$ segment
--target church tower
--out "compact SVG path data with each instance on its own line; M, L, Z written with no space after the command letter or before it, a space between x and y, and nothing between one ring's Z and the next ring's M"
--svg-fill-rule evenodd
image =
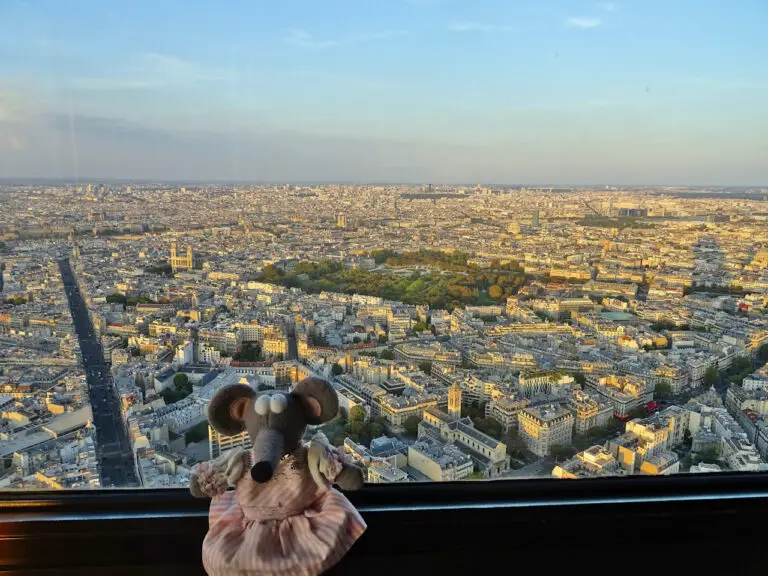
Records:
M448 414L457 418L461 418L461 403L462 391L456 382L449 388L448 399Z

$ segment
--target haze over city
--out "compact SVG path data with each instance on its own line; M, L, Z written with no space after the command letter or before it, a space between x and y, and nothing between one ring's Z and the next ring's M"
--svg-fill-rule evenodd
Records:
M0 178L43 177L82 181L109 178L254 181L467 182L582 184L692 184L757 185L768 182L768 126L763 104L768 98L765 24L768 6L757 0L734 3L639 1L601 2L464 2L441 0L395 0L391 2L218 2L136 2L119 7L90 0L68 5L53 1L27 2L17 0L0 5Z

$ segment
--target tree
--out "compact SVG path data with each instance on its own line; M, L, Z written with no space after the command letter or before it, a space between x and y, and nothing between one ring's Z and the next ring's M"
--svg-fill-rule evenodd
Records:
M115 303L121 304L125 305L127 301L127 297L123 294L118 292L118 293L111 294L106 296L106 302L110 304Z
M362 406L356 405L349 410L349 422L364 421L366 416L366 411Z
M711 364L707 369L704 374L703 378L703 382L704 386L709 387L717 385L720 381L720 375L715 365Z
M768 362L768 344L764 344L759 348L758 353L758 359L762 362Z
M379 353L379 357L380 359L389 360L394 360L394 353L393 351L389 349L385 349Z
M370 437L373 439L380 437L384 431L384 427L380 423L376 422L369 422Z
M632 419L643 418L647 416L647 412L643 406L639 406L629 411L628 416Z
M160 392L160 396L165 400L166 405L169 405L179 401L187 397L191 391L186 389L178 391L170 388L166 388Z
M463 479L467 480L482 480L485 478L483 474L484 473L477 471L479 472L473 472L468 475Z
M697 461L707 463L716 463L719 459L719 450L715 446L696 454Z
M429 374L431 373L432 363L429 361L425 361L420 363L419 364L419 369L424 372L424 373Z
M656 385L655 390L658 396L662 397L671 396L672 394L672 390L671 385L665 382L661 382Z
M752 370L752 365L751 361L747 358L739 357L734 359L729 369L729 373L739 373Z
M264 267L263 272L263 279L265 282L276 283L284 276L283 272L273 265L269 265Z
M573 374L574 380L579 384L583 386L586 382L586 378L584 374L579 372Z
M421 418L417 416L409 416L405 421L403 425L406 433L412 436L416 436L418 433L418 426L421 421Z
M263 359L261 347L258 342L248 342L243 344L240 350L233 355L233 360L237 361L252 362L257 362Z
M185 432L185 441L187 445L194 442L199 442L208 438L208 421L203 421L194 426Z
M331 372L333 376L338 376L344 373L344 369L341 365L337 363L333 363L332 367L331 368Z
M418 332L423 332L427 329L427 325L423 322L419 321L419 322L415 323L413 327L413 331Z
M174 387L177 391L182 392L188 389L191 391L191 386L188 377L184 372L180 372L175 374L173 380Z
M473 420L473 423L477 429L494 438L500 439L502 430L501 424L493 418L489 417L487 418L478 418Z
M501 286L495 284L489 287L488 293L489 297L495 300L502 298L503 294L503 290Z
M382 344L386 344L388 340L388 338L386 334L380 334L378 337L378 343Z
M576 451L572 446L568 445L559 444L555 444L550 447L550 454L557 459L566 459L570 458L574 455Z

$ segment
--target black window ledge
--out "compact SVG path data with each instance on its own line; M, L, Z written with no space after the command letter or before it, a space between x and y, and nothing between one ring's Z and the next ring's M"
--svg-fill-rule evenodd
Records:
M761 550L760 526L768 513L768 474L725 473L658 477L629 477L582 480L531 480L367 485L364 489L347 494L368 523L368 530L334 573L347 574L465 573L507 566L513 557L518 568L545 559L569 557L568 564L589 553L606 562L614 555L619 562L639 546L652 548L655 561L663 559L667 568L693 569L700 560L704 575L727 558L729 573L754 570L759 554L712 555L733 537L737 551ZM208 500L193 499L185 489L11 492L0 495L0 574L200 574L200 546L206 532ZM704 551L704 555L683 553L690 548ZM592 573L603 573L590 563Z

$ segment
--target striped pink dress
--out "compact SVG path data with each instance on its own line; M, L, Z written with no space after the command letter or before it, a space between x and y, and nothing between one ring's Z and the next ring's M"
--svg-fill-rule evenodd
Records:
M213 497L209 513L209 530L203 543L203 564L209 576L260 575L313 575L321 573L337 563L366 529L365 522L344 495L332 488L318 486L311 476L304 460L296 460L292 455L281 461L272 479L264 484L255 483L250 476L253 454L250 450L242 455L247 459L243 474L233 490Z

